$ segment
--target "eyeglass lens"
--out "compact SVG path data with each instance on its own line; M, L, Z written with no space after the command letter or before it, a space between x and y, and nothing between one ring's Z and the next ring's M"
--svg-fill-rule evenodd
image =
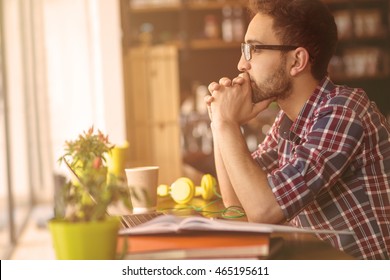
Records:
M242 43L241 46L241 50L244 55L245 58L248 62L251 58L251 46L250 44Z

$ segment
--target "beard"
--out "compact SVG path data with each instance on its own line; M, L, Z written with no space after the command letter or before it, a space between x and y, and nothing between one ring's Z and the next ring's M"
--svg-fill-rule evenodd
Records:
M275 73L262 82L256 83L251 77L252 95L252 99L253 103L257 103L269 99L285 99L291 95L292 89L292 83L291 78L287 75L286 70L286 59L284 56L279 67L275 72Z

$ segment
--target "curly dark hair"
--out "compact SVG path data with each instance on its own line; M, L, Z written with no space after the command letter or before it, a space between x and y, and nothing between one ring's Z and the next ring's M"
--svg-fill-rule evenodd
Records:
M312 67L312 74L318 81L327 75L327 70L329 62L335 51L338 39L337 32L337 27L332 14L324 2L317 0L251 0L249 7L252 17L258 13L264 14L272 17L274 21L273 28L277 37L281 40L282 44L291 45L297 45L305 48L310 55L310 60Z

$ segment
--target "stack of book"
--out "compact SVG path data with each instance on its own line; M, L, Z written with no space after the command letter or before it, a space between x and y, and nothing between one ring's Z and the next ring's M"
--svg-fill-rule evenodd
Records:
M233 233L213 232L209 233L197 232L191 233L160 234L146 235L120 236L118 244L119 253L126 245L127 247L124 259L216 259L237 258L254 259L265 258L269 253L269 235L258 233Z
M281 247L281 242L273 243L271 248L270 234L273 232L296 232L315 233L338 234L352 234L347 231L342 232L340 231L301 229L288 226L252 223L241 221L236 221L217 219L213 219L196 216L185 217L185 218L172 215L161 215L153 219L140 225L133 227L121 229L118 244L118 252L122 252L123 259L224 259L228 258L233 259L264 259L268 257Z

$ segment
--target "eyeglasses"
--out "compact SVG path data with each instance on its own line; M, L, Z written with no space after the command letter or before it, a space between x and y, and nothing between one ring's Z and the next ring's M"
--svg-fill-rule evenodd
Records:
M294 50L299 47L298 46L284 45L254 45L247 43L241 43L241 50L245 57L246 61L250 61L252 57L252 52L258 50L269 50L288 51Z

